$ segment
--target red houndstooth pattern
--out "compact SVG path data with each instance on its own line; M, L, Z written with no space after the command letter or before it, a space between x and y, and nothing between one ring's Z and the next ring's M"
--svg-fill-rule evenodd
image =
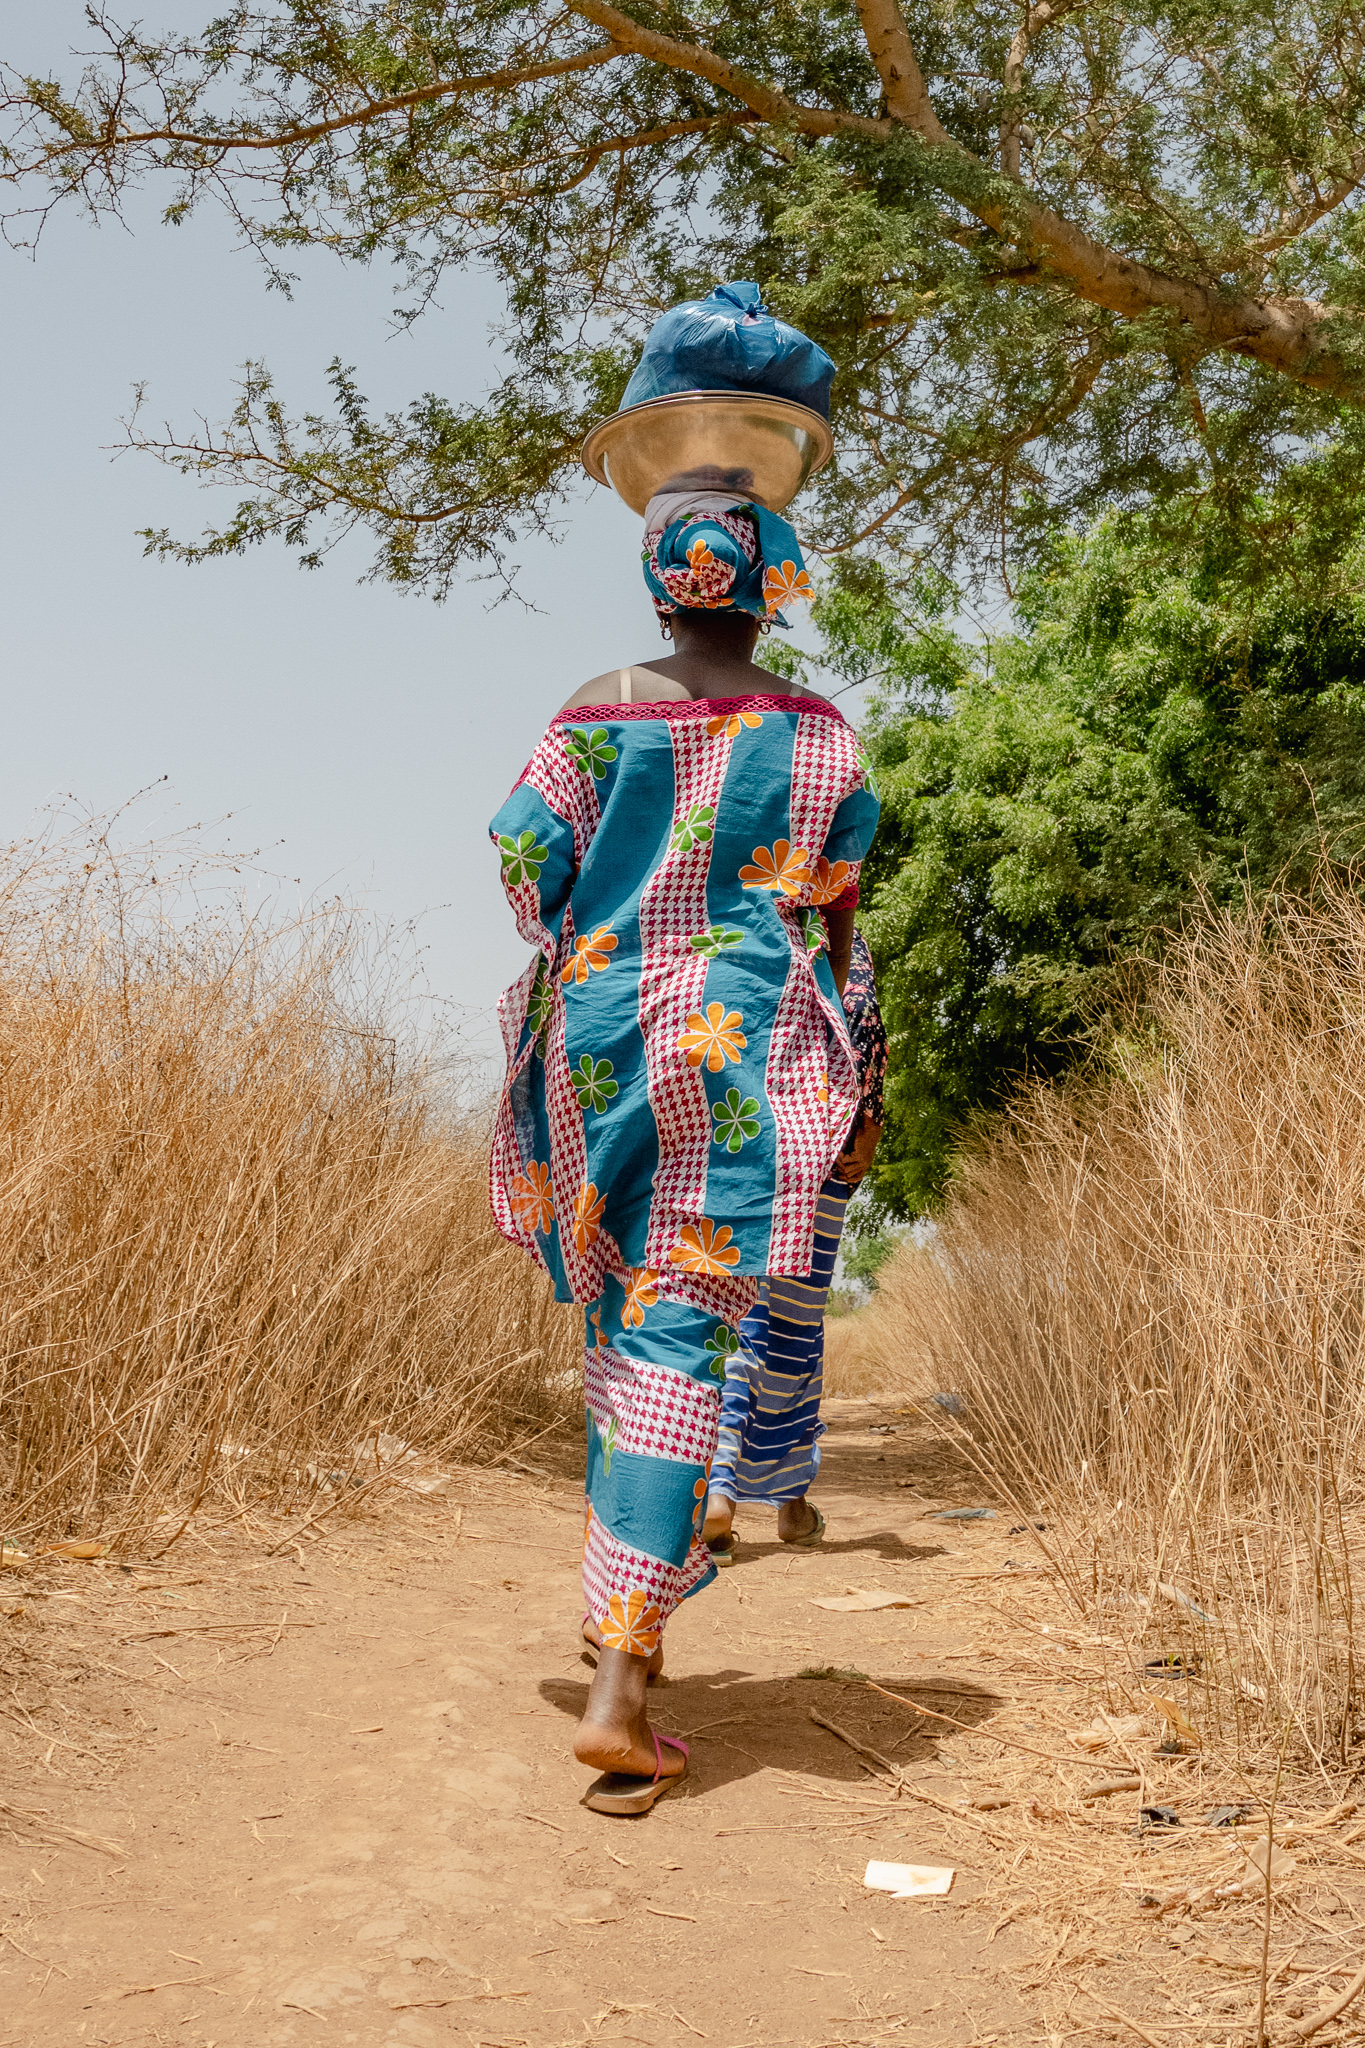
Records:
M690 936L708 927L707 884L711 850L710 839L688 851L669 850L642 891L639 915L641 962L638 1015L646 1053L649 1097L657 1128L659 1152L645 1253L646 1264L663 1267L682 1224L704 1216L712 1124L702 1070L690 1066L676 1044L688 1017L702 1002L708 962L688 945ZM685 819L694 805L718 806L732 744L722 735L708 739L704 722L691 721L670 727L674 760L674 822Z
M791 934L792 958L769 1048L765 1085L776 1128L777 1167L767 1270L771 1276L801 1276L810 1272L816 1201L858 1105L857 1074L843 1016L824 1000L795 920L787 920Z
M791 844L806 848L814 861L826 844L837 808L864 780L857 758L857 740L849 726L803 712L797 722L791 769L790 828ZM810 902L811 884L795 900L801 905Z
M627 1357L608 1346L585 1350L585 1387L587 1403L603 1437L613 1419L616 1425L615 1450L705 1467L715 1453L718 1389L670 1368Z
M552 811L569 822L573 828L575 861L581 863L601 817L594 776L577 768L566 752L567 727L554 725L542 737L515 788L527 783L537 790Z
M608 1619L608 1603L614 1594L628 1600L630 1593L640 1588L657 1609L661 1626L676 1607L714 1568L707 1547L695 1537L681 1568L633 1550L613 1536L594 1514L589 1521L583 1561L583 1589L586 1602L600 1628ZM719 1398L714 1405L719 1416Z
M553 936L541 921L539 891L535 883L527 881L506 890L521 936L537 948L536 956L520 978L499 997L497 1011L507 1059L507 1075L490 1147L489 1180L490 1207L498 1230L544 1266L545 1261L537 1240L515 1215L509 1192L513 1179L524 1173L526 1164L516 1131L513 1105L516 1098L516 1084L535 1051L530 1039L518 1058L517 1050L525 1023L530 992L541 963L552 968L557 954Z

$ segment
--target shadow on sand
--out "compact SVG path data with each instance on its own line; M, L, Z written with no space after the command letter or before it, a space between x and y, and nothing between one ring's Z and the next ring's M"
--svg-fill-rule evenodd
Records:
M939 1740L954 1731L931 1732L912 1710L871 1691L864 1677L976 1728L1005 1703L988 1689L959 1680L937 1680L922 1675L881 1677L874 1673L815 1678L798 1677L760 1678L740 1670L719 1670L661 1682L649 1695L649 1717L660 1732L682 1736L692 1744L689 1783L692 1796L701 1796L766 1769L792 1771L850 1785L872 1783L851 1749L809 1719L811 1708L896 1764L921 1764L937 1756ZM576 1722L582 1716L588 1693L587 1680L545 1679L538 1688L542 1699Z

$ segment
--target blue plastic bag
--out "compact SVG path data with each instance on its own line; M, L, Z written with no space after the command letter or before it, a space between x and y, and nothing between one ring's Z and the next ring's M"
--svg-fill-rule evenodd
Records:
M685 302L664 314L654 325L622 402L622 411L661 396L697 390L752 391L801 403L828 419L834 363L820 346L764 309L758 285L752 282L732 282L717 287L702 301Z

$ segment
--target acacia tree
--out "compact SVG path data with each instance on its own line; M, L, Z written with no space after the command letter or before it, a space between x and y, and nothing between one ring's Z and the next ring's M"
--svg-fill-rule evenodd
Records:
M6 78L1 176L11 191L10 235L29 239L63 198L116 214L132 185L162 181L169 221L216 197L282 278L295 248L318 243L363 261L389 254L405 266L413 317L463 265L489 265L506 285L505 376L481 405L458 408L428 394L402 415L376 419L339 362L332 414L293 421L256 365L223 429L181 442L131 434L173 462L245 492L230 521L191 547L154 535L150 543L194 560L279 534L311 560L356 522L379 536L378 573L441 593L461 565L492 560L517 529L543 521L569 487L585 423L614 405L646 327L663 307L725 275L757 277L772 305L815 335L836 358L837 468L803 513L812 543L836 557L863 542L894 558L1003 570L1043 530L1112 505L1221 507L1230 519L1303 529L1317 501L1354 502L1361 487L1365 320L1360 181L1365 175L1365 5L1326 0L913 0L636 0L629 11L601 0L280 0L231 7L198 33L153 35L90 10L98 46L78 80Z

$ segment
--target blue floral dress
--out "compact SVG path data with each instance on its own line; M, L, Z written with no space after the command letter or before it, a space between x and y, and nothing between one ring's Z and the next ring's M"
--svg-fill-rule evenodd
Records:
M499 1229L547 1268L559 1297L586 1305L589 1430L586 1596L608 1643L645 1653L674 1604L712 1572L699 1532L726 1362L761 1275L809 1273L818 1196L858 1108L859 1078L817 911L849 891L874 833L879 808L855 734L836 710L817 699L777 694L583 708L556 717L491 828L509 901L536 958L499 1004L508 1068L491 1147L491 1201Z

